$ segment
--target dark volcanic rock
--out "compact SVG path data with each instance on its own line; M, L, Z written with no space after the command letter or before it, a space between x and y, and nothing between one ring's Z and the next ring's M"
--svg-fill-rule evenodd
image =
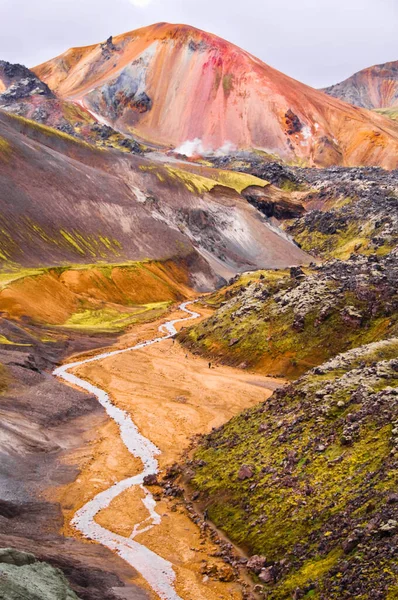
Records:
M373 253L382 254L391 249L398 243L398 171L386 171L378 167L354 168L334 167L327 169L296 169L297 175L313 189L305 199L308 212L296 221L288 228L288 232L298 241L303 248L325 257L331 256L352 239L352 253Z
M248 479L249 479L254 476L254 471L252 467L247 465L242 465L239 470L238 475L237 473L237 478L241 481Z
M148 111L151 110L152 106L152 101L149 97L145 92L142 92L134 97L131 102L131 107L138 111L139 113L143 113Z
M159 485L158 478L156 474L152 474L144 477L143 484L146 486L155 486Z
M265 557L257 555L254 555L249 558L246 564L247 569L248 569L253 572L253 573L258 574L264 569L267 563L267 561Z
M287 132L289 135L293 135L294 133L298 133L301 131L302 127L300 120L296 114L290 109L286 112L285 117L285 121L287 128Z
M303 182L303 180L295 169L288 166L280 162L265 158L249 152L238 152L238 153L220 157L211 156L206 159L210 161L217 167L251 174L267 181L279 187L287 186L290 189L298 189Z
M304 206L298 202L292 201L288 195L277 194L273 195L269 193L267 187L265 188L250 186L242 191L242 195L254 206L268 218L273 217L279 220L296 218L301 216L304 214L305 210Z
M275 574L276 576L275 570L273 566L271 566L264 569L262 569L258 576L261 582L266 583L272 583L275 579Z
M7 88L4 92L0 94L0 106L7 106L30 97L38 95L48 98L55 98L55 96L48 86L43 82L31 71L25 67L18 64L14 65L4 61L0 61L0 78Z

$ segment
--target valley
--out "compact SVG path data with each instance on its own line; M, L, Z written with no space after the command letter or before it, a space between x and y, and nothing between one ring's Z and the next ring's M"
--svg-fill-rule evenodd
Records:
M396 492L398 444L398 189L397 62L375 65L323 90L314 89L282 73L228 41L194 27L161 22L68 51L33 68L0 60L0 600L396 600L398 596L398 496Z
M231 369L220 367L209 369L207 362L187 354L170 339L155 345L102 358L99 364L92 362L72 369L79 377L96 384L110 393L114 405L131 415L141 434L153 444L163 473L175 463L193 435L218 425L243 408L257 403L271 394L271 390L282 383L275 380L242 374ZM189 519L180 498L175 507L172 496L161 497L154 513L148 512L149 501L140 487L135 488L133 482L139 485L145 475L156 475L156 459L146 454L145 445L138 452L138 462L124 451L117 461L104 460L108 468L103 469L103 453L114 455L115 438L103 438L90 461L85 456L85 463L77 481L56 492L57 500L68 506L66 523L70 522L76 510L80 508L83 525L85 510L81 502L91 498L122 472L128 473L132 484L121 486L121 491L100 510L95 518L98 524L111 530L114 544L123 538L127 547L116 545L117 552L136 567L134 560L141 564L133 544L138 542L168 561L176 573L175 597L210 598L240 598L239 587L234 581L228 585L211 578L204 582L201 569L216 550ZM148 563L142 567L142 575L147 578L162 599L174 597L167 579L162 585L161 572L156 575L156 560L144 555ZM156 335L157 323L120 338L123 346L143 337ZM225 575L226 582L231 577L226 566L216 557L212 561ZM137 458L138 443L131 439L128 445ZM146 468L142 476L140 463L142 459ZM67 531L72 533L74 528L67 525ZM155 478L155 485L148 488L158 490ZM75 518L75 527L82 527ZM122 440L129 439L125 432ZM153 570L148 572L149 564Z
M18 537L24 532L23 550L31 550L65 570L78 592L82 593L79 572L88 567L93 571L89 586L83 593L92 598L97 585L119 589L118 598L241 598L241 587L232 569L217 557L219 548L193 521L180 496L164 494L156 479L146 489L141 485L145 475L156 475L157 459L163 475L175 462L194 435L218 426L243 409L267 398L283 381L238 372L226 367L209 368L208 362L185 352L170 336L174 330L163 317L160 321L152 318L149 323L135 326L101 357L91 350L87 363L79 365L80 356L71 367L73 387L87 389L88 397L61 384L46 383L48 394L58 392L61 412L50 417L46 430L29 431L15 413L3 413L3 419L13 419L13 430L24 432L20 442L27 446L20 458L21 467L26 468L27 457L33 452L49 453L47 463L54 475L47 473L45 490L33 471L25 491L15 489L11 496L2 506L3 519L12 518L12 530L3 530L1 538L19 548ZM121 438L118 426L104 416L92 395L98 393L93 384L108 392L116 409L134 419L133 438L123 426ZM127 576L126 570L108 557L104 574L97 583L95 572L106 556L95 547L86 555L81 546L82 534L111 548L134 567L135 577ZM95 517L95 527L86 524L85 505L103 491L107 498ZM40 505L26 504L22 514L16 508L28 491L36 489L40 490ZM44 520L35 532L26 527L26 521L40 508ZM176 308L170 315L179 329L187 316ZM65 414L61 407L67 395L77 406ZM68 372L61 366L54 373L68 381ZM16 485L24 471L17 472L15 462L13 479ZM99 525L101 532L109 531L109 538L95 532ZM158 344L146 346L146 340L158 339ZM62 538L55 532L62 522ZM43 401L43 383L37 391ZM167 564L170 573L167 577L162 574ZM105 490L110 487L114 491L110 497ZM121 491L112 487L117 481ZM56 557L61 547L63 557ZM62 515L57 514L56 506L62 510ZM209 311L198 309L203 316ZM152 491L157 501L152 503ZM204 575L206 568L212 576ZM146 470L142 474L142 460ZM158 560L160 571L155 571ZM39 531L41 540L35 538Z

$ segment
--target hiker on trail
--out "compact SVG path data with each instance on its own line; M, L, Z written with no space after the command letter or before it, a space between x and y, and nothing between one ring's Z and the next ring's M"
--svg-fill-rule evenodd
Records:
M208 511L206 508L203 514L203 518L206 522L208 519Z
M209 369L211 369L211 362L208 363Z

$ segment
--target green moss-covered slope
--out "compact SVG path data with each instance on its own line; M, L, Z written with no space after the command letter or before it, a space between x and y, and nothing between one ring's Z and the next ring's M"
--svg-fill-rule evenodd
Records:
M301 246L305 250L324 258L338 258L346 261L352 253L381 256L390 252L398 242L398 179L396 171L390 172L375 168L346 169L342 168L332 168L319 171L313 170L302 170L301 174L312 189L303 200L308 210L306 214L292 222L287 228L289 232Z
M246 548L250 555L260 556L249 563L268 600L282 600L303 598L380 600L396 598L398 579L397 545L398 537L398 496L396 487L398 471L398 338L353 349L314 369L293 384L278 391L263 404L240 415L202 439L188 467L192 483L210 517L235 542Z
M398 298L397 294L398 262L396 252L380 258L375 257L355 256L347 261L330 261L319 267L304 271L293 269L291 273L283 272L254 273L237 281L228 289L208 299L218 308L210 318L182 332L179 336L183 343L194 350L235 365L253 367L267 374L297 377L310 368L345 350L394 335L398 332Z
M112 264L74 265L62 267L35 269L21 269L0 273L0 310L11 318L18 320L22 317L40 325L60 326L65 329L83 331L91 333L110 333L120 331L137 322L158 318L168 310L170 304L190 296L191 292L187 271L182 264L171 261L144 261L124 264ZM5 333L0 338L0 344L11 343L15 345L16 340Z

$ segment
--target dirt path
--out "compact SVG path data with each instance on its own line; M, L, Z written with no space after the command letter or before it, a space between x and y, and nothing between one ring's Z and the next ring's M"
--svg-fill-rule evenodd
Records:
M186 353L178 344L169 339L144 348L107 357L97 362L90 362L73 369L74 374L108 393L116 410L124 411L137 427L141 435L157 447L162 453L157 457L162 470L177 460L194 434L207 432L223 423L236 413L267 398L278 382L227 367L209 366L205 360ZM175 578L173 585L175 595L170 591L154 593L144 578L133 581L148 591L148 597L189 600L241 600L241 591L237 583L224 583L204 577L200 571L204 561L217 564L218 559L213 556L218 548L201 537L199 528L192 523L182 506L176 509L172 502L165 500L158 502L154 511L145 488L135 485L119 489L105 508L95 515L96 528L110 532L115 540L133 539L140 546L149 550L148 560L156 563L155 555L171 567ZM80 455L69 458L81 466L81 474L75 482L57 491L56 499L61 502L68 524L85 504L114 484L128 478L137 481L137 476L143 472L142 462L133 457L121 440L117 426L111 422L99 431L95 442ZM158 323L141 326L119 340L119 349L129 347L157 336ZM153 526L137 534L136 526L152 517ZM76 529L67 524L65 534L77 535ZM175 319L187 317L178 310L170 317ZM135 565L144 575L146 570Z

